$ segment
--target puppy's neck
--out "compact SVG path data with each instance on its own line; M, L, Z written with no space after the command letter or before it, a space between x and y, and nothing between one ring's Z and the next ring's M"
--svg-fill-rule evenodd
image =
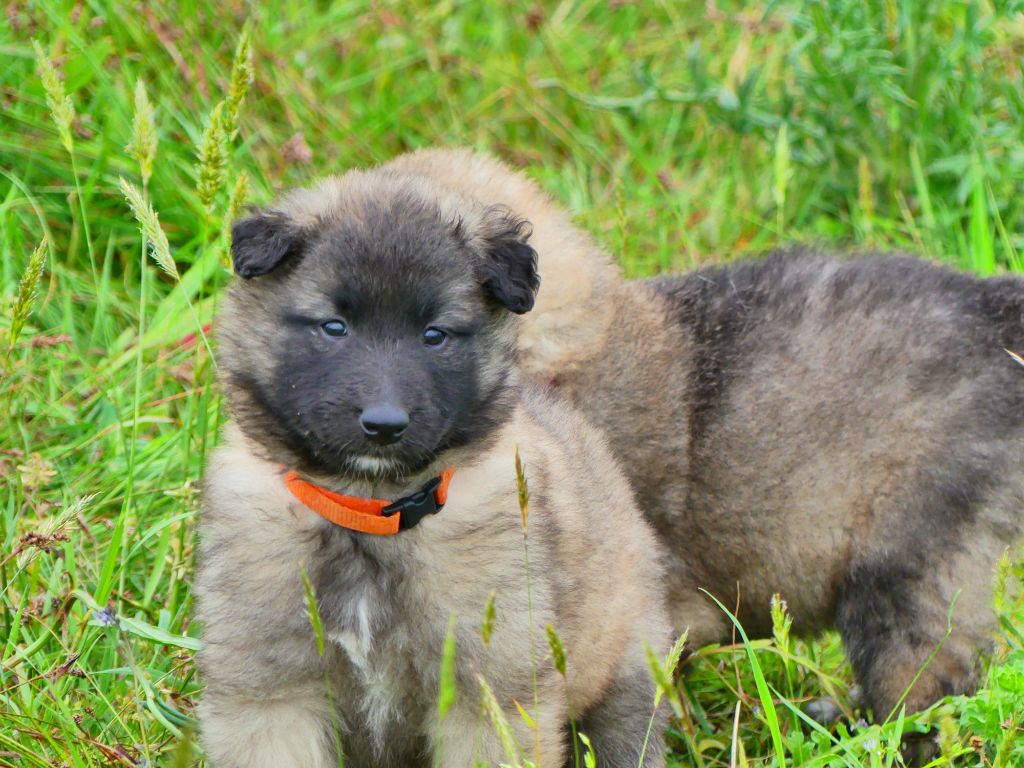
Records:
M329 473L299 470L300 474L307 480L328 490L347 496L393 500L408 496L418 491L430 480L439 476L446 467L451 466L438 459L421 471L397 476L384 474L380 475L367 474Z

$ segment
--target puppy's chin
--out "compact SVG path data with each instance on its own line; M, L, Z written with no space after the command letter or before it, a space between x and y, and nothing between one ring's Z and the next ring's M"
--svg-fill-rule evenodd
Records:
M332 469L334 474L360 480L379 482L400 483L419 476L433 464L437 458L433 452L418 452L413 456L399 454L389 455L385 452L368 452L358 454L346 454Z
M400 479L405 476L415 473L417 467L410 467L407 463L390 457L367 455L349 457L345 463L347 472L362 478L373 479Z

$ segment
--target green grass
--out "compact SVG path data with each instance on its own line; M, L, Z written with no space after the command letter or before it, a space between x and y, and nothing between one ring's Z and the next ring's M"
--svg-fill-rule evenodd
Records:
M731 3L584 0L534 4L462 2L214 3L187 0L174 4L10 2L0 32L0 336L2 371L0 438L0 766L190 765L199 757L188 741L199 684L192 663L196 630L190 623L197 495L204 458L224 417L204 332L226 281L227 224L241 201L263 202L276 190L422 146L457 143L490 150L525 168L619 259L630 276L686 269L794 239L920 252L984 274L1024 268L1024 22L1019 3L915 0ZM675 765L881 766L894 764L900 733L936 724L952 764L1012 766L1024 762L1024 646L1021 603L1012 591L1000 604L1003 621L987 686L979 695L881 725L816 727L798 709L808 697L831 692L848 708L849 674L834 636L812 643L789 639L782 627L773 640L703 649L684 683L670 737ZM256 76L239 114L238 135L220 142L211 126L231 130L231 81L234 51L248 21ZM119 186L123 176L157 212L174 262L155 263ZM144 184L131 129L139 81L153 101L157 155ZM55 65L75 111L62 134L50 113L31 42L35 39ZM44 271L28 315L15 309L32 253L44 239Z

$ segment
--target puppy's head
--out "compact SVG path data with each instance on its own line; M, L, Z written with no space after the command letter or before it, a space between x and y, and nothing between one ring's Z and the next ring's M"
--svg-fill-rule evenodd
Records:
M233 225L232 258L237 275L220 322L221 365L232 413L245 432L277 460L308 471L348 476L399 479L425 469L443 452L483 438L508 416L510 379L515 350L514 315L530 310L539 282L534 251L527 243L530 225L504 210L439 198L421 184L373 173L351 174L311 192L300 192L276 208L250 215Z

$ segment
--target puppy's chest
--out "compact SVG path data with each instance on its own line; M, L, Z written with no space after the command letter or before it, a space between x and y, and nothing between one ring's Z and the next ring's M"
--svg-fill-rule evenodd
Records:
M374 758L373 764L385 764L384 753L410 758L422 749L425 722L436 701L435 679L440 660L440 648L443 641L444 618L438 606L418 595L414 585L415 573L376 558L356 547L324 560L315 584L325 637L329 644L329 673L335 688L339 714L346 725L348 747L355 748L359 742Z
M410 662L402 645L386 639L376 638L368 646L356 632L334 629L327 635L332 646L331 680L336 692L335 700L340 718L344 724L346 752L354 756L360 756L372 765L413 765L426 750L427 741L426 734L430 695L430 687L415 664Z
M334 528L326 529L311 570L325 633L331 647L329 670L336 687L337 708L347 727L347 744L360 739L372 756L371 765L416 765L415 755L421 754L437 706L439 665L450 615L460 619L458 666L472 668L483 661L484 650L475 647L466 635L468 618L476 628L492 589L503 586L502 617L515 627L525 623L516 619L526 610L525 593L514 588L522 579L521 551L513 534L517 519L511 518L509 525L485 518L468 525L451 518L431 536L424 529L404 538L367 538ZM528 648L516 658L529 658ZM399 750L389 756L386 750Z

